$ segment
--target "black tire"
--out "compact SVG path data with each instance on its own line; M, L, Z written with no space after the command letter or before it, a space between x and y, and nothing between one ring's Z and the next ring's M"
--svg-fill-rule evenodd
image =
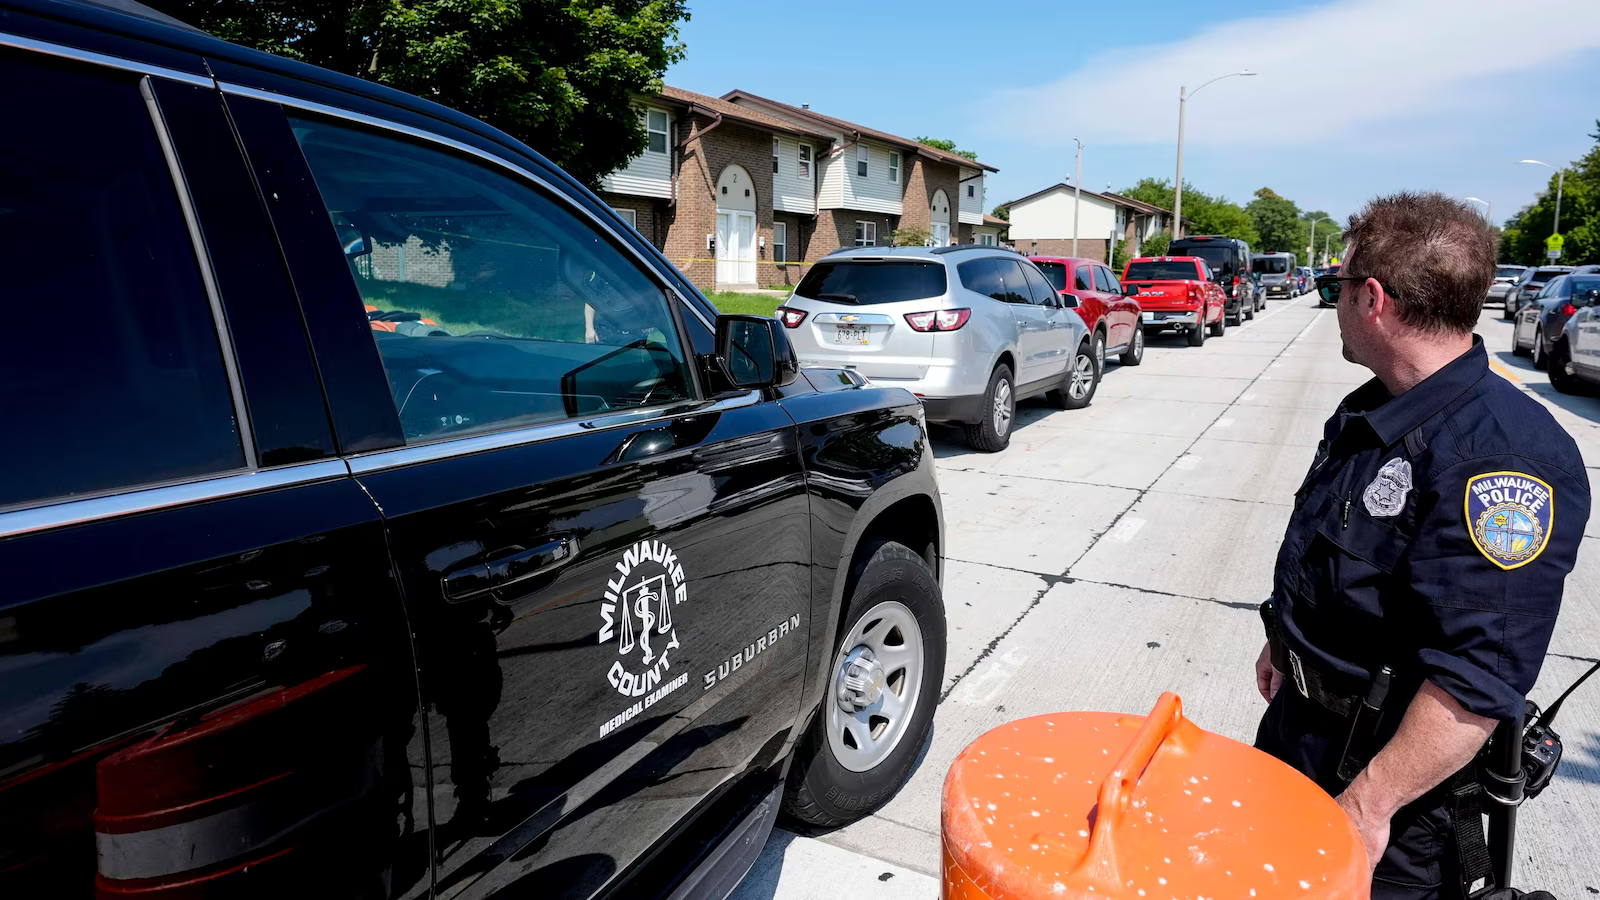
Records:
M1524 357L1529 356L1531 351L1527 348L1521 347L1518 343L1514 329L1513 336L1513 342L1512 351L1513 355Z
M1577 374L1571 370L1570 353L1565 340L1557 340L1550 353L1549 376L1552 386L1558 391L1565 394L1578 394L1583 392L1583 383Z
M1121 366L1137 366L1141 364L1144 350L1145 336L1145 329L1135 326L1133 338L1128 349L1118 358Z
M1515 318L1515 314L1509 299L1503 307L1503 319L1507 321L1511 321Z
M1012 371L1003 363L995 367L984 395L983 418L977 423L968 423L963 426L967 442L975 449L984 452L997 452L1007 447L1015 424L1016 394ZM994 411L996 403L1002 392L1002 384L1005 397L1009 398L1009 416L1002 426L996 425Z
M1097 335L1092 345L1088 339L1081 343L1069 363L1068 371L1064 373L1062 387L1050 391L1047 395L1048 401L1058 408L1067 410L1084 408L1091 403L1096 392L1103 370L1103 343ZM1090 369L1088 389L1082 396L1076 398L1072 396L1072 382L1079 366L1086 361Z
M1214 337L1220 337L1224 335L1227 327L1231 324L1238 325L1238 321L1230 322L1225 314L1210 326L1210 334ZM1244 315L1241 306L1240 316Z
M1197 323L1188 330L1187 338L1189 346L1194 347L1202 346L1206 339L1206 332L1207 326L1203 323L1204 311L1203 309L1197 313Z
M1248 321L1254 319L1256 314L1256 308L1253 304L1251 308L1246 311L1243 318Z
M840 763L828 743L827 707L820 707L795 750L782 801L782 813L805 828L833 829L869 815L893 797L910 775L930 731L944 672L947 628L940 583L925 559L900 543L885 542L875 547L863 547L862 554L870 553L860 571L841 618L840 635L826 661L832 668L840 650L837 641L852 632L862 616L887 601L898 601L913 614L921 634L924 662L919 691L902 736L885 758L870 769L855 773ZM833 686L839 674L830 669L823 704L835 702Z
M1225 307L1222 322L1224 326L1229 325L1236 326L1243 322L1244 299L1241 297L1230 318ZM1213 330L1214 335L1220 333Z
M1544 336L1541 328L1537 328L1535 333L1532 347L1530 351L1533 367L1537 370L1546 370L1549 365L1549 355L1544 349Z

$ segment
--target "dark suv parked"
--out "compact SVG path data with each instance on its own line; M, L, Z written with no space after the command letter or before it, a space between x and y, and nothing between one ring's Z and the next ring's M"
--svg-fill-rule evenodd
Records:
M1256 311L1265 308L1265 298L1254 270L1250 246L1244 240L1223 236L1196 235L1173 240L1166 252L1166 256L1190 256L1205 259L1217 283L1222 286L1227 299L1226 310L1227 325L1239 325L1244 320L1253 319Z
M938 574L943 521L921 409L913 395L835 370L802 370L773 319L720 316L666 260L575 181L514 139L465 116L383 87L253 52L143 16L47 0L0 2L0 81L10 139L0 145L0 242L7 249L6 314L17 338L0 358L0 396L13 422L0 463L0 898L116 897L724 896L755 858L780 806L803 824L834 827L882 805L915 765L942 679L946 635Z

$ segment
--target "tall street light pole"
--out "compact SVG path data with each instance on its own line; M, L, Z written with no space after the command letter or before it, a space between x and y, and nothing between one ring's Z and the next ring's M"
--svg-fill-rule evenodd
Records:
M1187 99L1197 93L1208 85L1222 79L1237 76L1251 76L1258 74L1248 70L1242 70L1237 72L1222 75L1203 83L1192 92L1188 92L1185 86L1180 86L1180 98L1177 149L1177 155L1173 231L1174 238L1182 237L1182 219L1181 215L1183 183L1183 147Z
M1537 160L1525 159L1519 161L1519 164L1530 164L1542 166L1558 172L1558 186L1552 235L1559 234L1559 218L1565 170Z
M1308 263L1313 262L1315 231L1315 226L1323 221L1334 222L1330 217L1323 216L1311 222L1310 235L1307 249Z
M1075 196L1074 201L1074 219L1071 255L1076 258L1078 254L1079 214L1081 199L1081 173L1082 153L1084 145L1077 137L1072 138L1077 145L1076 160L1076 173L1074 179Z
M1492 216L1492 204L1488 201L1473 197L1467 196L1462 199L1469 201L1479 203L1485 205L1485 219L1489 224L1493 225Z

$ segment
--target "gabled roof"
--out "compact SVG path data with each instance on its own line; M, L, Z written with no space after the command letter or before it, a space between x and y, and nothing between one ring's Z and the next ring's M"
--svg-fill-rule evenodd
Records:
M1010 225L1010 221L988 214L983 214L983 224L987 226L992 226L1004 228Z
M944 163L996 172L996 167L956 154L934 148L910 139L821 114L816 111L779 102L745 91L736 89L723 95L722 100L729 101L747 100L780 108L799 119L813 123L816 127L834 129L848 133L852 132L881 142L899 146L912 151L919 155Z
M670 86L664 86L658 96L663 100L711 115L717 115L752 126L813 139L823 142L831 142L831 136L723 99Z
M1098 192L1083 188L1081 193L1086 196L1097 198L1112 204L1126 207L1141 212L1171 216L1172 211L1108 191ZM1074 190L1073 186L1064 182L1060 182L1021 198L1002 204L1008 207L1034 199L1059 189L1070 192Z

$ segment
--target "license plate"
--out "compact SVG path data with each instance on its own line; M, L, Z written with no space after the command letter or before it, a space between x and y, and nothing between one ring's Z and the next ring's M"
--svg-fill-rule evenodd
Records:
M1152 322L1156 320L1156 316L1154 312L1148 311L1142 311L1143 322Z
M842 344L866 345L869 341L869 328L858 326L836 325L835 344Z

